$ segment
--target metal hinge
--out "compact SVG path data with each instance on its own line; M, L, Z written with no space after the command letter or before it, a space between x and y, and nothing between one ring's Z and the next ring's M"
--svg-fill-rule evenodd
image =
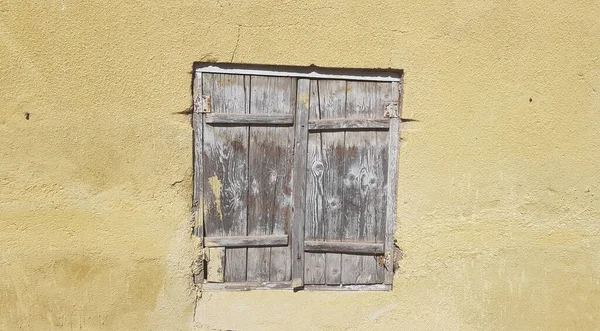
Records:
M387 102L386 104L385 102L384 117L389 118L397 118L398 116L398 102Z
M194 111L197 113L210 113L211 111L211 100L210 95L197 95L194 101Z

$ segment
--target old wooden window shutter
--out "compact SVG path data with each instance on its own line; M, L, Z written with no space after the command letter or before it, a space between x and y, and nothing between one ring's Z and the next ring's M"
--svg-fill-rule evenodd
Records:
M230 66L199 65L195 68L194 87L194 133L195 141L194 204L202 214L198 234L204 237L206 267L204 277L205 289L299 288L320 289L390 289L393 276L393 238L395 219L399 126L398 105L401 100L401 73L366 71L349 73L331 69Z

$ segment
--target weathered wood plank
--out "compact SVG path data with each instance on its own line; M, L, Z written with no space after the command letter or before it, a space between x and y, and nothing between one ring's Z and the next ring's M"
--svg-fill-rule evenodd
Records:
M262 290L292 290L291 282L227 282L225 283L207 283L203 284L202 291L239 291Z
M192 115L193 141L194 150L193 153L193 190L192 213L195 218L193 226L193 234L198 237L203 237L204 233L203 224L203 210L202 205L203 201L203 165L202 161L203 131L203 119L202 115L197 108L199 100L202 94L202 74L198 72L194 72L192 91L193 95L192 102L192 106L193 110ZM194 284L200 284L204 277L204 272L199 272L193 276ZM198 255L197 260L198 265L203 265L202 257Z
M292 156L291 147L293 128L269 127L250 127L249 154L248 234L251 235L261 235L284 234L291 214L291 164ZM293 80L291 78L251 76L250 114L292 114L291 104ZM247 271L247 281L262 282L270 280L271 248L248 248Z
M316 241L305 240L305 252L320 252L335 253L358 254L380 255L384 253L384 243L349 242Z
M345 141L346 175L344 181L344 209L346 213L344 239L349 241L376 242L379 225L383 225L385 213L385 197L380 191L387 185L387 171L383 171L387 164L387 139L380 139L388 133L368 132L353 132L347 131ZM383 114L384 103L389 101L391 97L391 84L387 83L361 82L348 82L346 112L346 118L352 118L363 117L367 119L381 118ZM344 255L343 260L342 284L368 284L379 283L383 281L383 275L377 260L370 256ZM372 113L371 109L381 109L381 113Z
M274 222L273 227L273 234L285 234L289 233L292 214L292 184L293 162L294 136L294 128L276 128L276 135L283 140L287 138L286 147L286 153L279 169L285 175L278 177L276 184L276 208L275 217L283 217L281 221ZM272 247L270 259L270 274L269 278L270 282L291 281L291 248L289 245L284 247ZM284 108L285 112L289 112L284 116L290 116L293 120L296 104L297 80L292 78L289 94L289 98ZM281 102L287 101L282 98Z
M292 194L293 208L293 222L291 226L292 242L292 286L296 289L304 286L304 239L306 196L306 172L301 169L306 169L307 159L308 129L308 121L310 98L310 81L306 79L299 79L297 82L297 91L296 120L294 140L294 169L298 169L293 174L293 190Z
M205 247L256 247L279 246L288 246L288 235L265 235L263 236L234 236L212 237L205 237Z
M194 163L193 186L193 212L199 212L200 204L202 201L202 169L202 134L203 130L202 123L202 115L197 108L197 103L202 93L202 74L196 73L193 80L193 103L192 122L193 134L194 150L193 159ZM198 228L199 224L195 224L196 236L202 236L203 230Z
M344 185L343 178L345 170L344 150L345 146L345 132L320 132L322 139L322 155L327 165L327 170L323 177L323 184L325 197L324 202L324 221L326 225L325 240L340 241L343 233L342 220L343 214L341 209L342 205ZM319 82L319 102L321 110L321 119L345 118L346 98L347 82L338 80L332 80ZM341 284L342 255L333 252L326 254L326 283L332 285Z
M321 142L321 134L308 134L307 154L306 185L306 209L305 232L305 239L311 240L324 239L325 235L325 221L323 215L324 199L323 176L326 165L322 159ZM325 284L325 269L326 265L325 254L321 253L307 253L306 248L304 261L305 265L304 280L304 284ZM319 81L315 80L310 80L309 124L311 120L317 120L321 118L319 103Z
M205 114L206 123L216 125L232 125L230 126L239 125L271 125L275 126L279 125L292 126L294 118L292 114L285 114L281 115L271 114L247 114L243 113L239 114L209 113Z
M247 247L242 247L238 248L226 248L226 262L225 266L226 270L225 277L226 281L230 282L235 281L244 281L246 278ZM244 75L244 113L248 114L250 105L250 77ZM235 232L231 230L230 235L247 235L247 222L235 228ZM242 175L244 176L247 190L248 176L247 173ZM247 192L243 196L246 200L243 202L247 204ZM247 158L243 162L247 163ZM246 165L246 171L249 169Z
M305 290L310 291L389 291L393 288L389 285L377 284L370 284L366 285L336 285L338 286L332 285L309 285L305 286Z
M222 283L225 279L224 274L225 270L225 248L221 247L217 247L215 248L207 248L208 254L206 276L206 280L209 282L215 282Z
M290 282L276 282L254 283L245 282L241 283L228 283L204 283L202 290L210 292L217 291L241 291L264 290L292 290L293 288ZM304 289L308 291L390 291L392 287L390 285L374 284L368 285L305 285Z
M252 66L241 64L227 64L221 63L217 64L213 63L211 64L207 63L202 65L197 66L196 70L206 72L267 76L290 77L316 79L335 79L339 80L370 81L377 81L388 82L399 81L400 72L394 71L363 69L350 69L306 67L261 66L252 65Z
M248 136L248 129L244 127L216 127L204 125L203 174L203 184L206 189L204 196L204 227L206 236L227 236L246 235L247 217L247 208ZM241 113L245 111L247 98L244 77L235 75L203 74L203 94L211 95L211 105L213 113ZM246 273L246 248L227 250L225 276L226 281L244 281Z
M398 83L392 83L392 93L391 97L392 101L397 100L399 113L397 118L391 118L390 123L388 149L389 153L388 160L387 188L386 193L387 198L385 222L385 245L384 249L385 253L385 265L384 284L392 285L394 272L393 268L394 254L394 236L396 229L397 185L399 172L398 165L400 137L400 118L401 118L403 82L402 80Z
M307 213L307 223L306 227L307 239L328 240L340 241L342 237L341 225L343 188L344 158L344 132L314 132L309 134L309 163L307 169ZM320 80L311 82L311 95L309 123L344 117L345 112L346 82L339 80ZM341 284L341 255L333 253L326 254L308 253L305 261L307 273L312 270L312 280L309 284Z
M332 119L309 120L309 131L313 132L316 131L325 131L348 130L375 130L388 129L390 125L389 119L355 119L336 118ZM338 83L346 83L342 81L335 81Z

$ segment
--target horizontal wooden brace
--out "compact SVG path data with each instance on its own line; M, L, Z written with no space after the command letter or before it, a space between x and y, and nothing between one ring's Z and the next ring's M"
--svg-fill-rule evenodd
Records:
M384 243L368 243L346 242L318 241L305 241L304 245L305 249L305 252L337 253L359 254L380 255L384 253Z
M293 115L259 114L229 113L207 113L205 119L206 123L214 125L268 125L289 126L293 125L294 121Z
M309 131L313 131L350 130L371 130L375 129L379 130L384 129L389 129L389 119L353 119L338 118L334 119L310 120L309 123Z
M292 290L291 282L266 282L262 283L250 282L227 282L225 283L204 283L202 287L202 291L239 291L262 290L278 289L285 290Z
M212 237L204 237L204 247L254 247L277 246L288 246L288 235L268 235L266 236L234 236Z

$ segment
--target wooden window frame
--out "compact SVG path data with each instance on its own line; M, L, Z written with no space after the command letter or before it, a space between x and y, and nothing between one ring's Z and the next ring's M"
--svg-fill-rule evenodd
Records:
M280 289L284 290L381 291L392 290L394 270L394 235L396 228L396 212L398 192L398 164L400 140L400 130L403 95L403 70L354 69L278 66L217 63L194 63L192 84L193 100L192 122L194 143L193 160L193 211L196 216L194 234L202 239L202 248L218 247L263 246L291 243L292 264L291 281L285 282L237 283L233 282L207 283L202 275L195 275L194 282L203 284L203 290L212 291L230 290L235 291ZM337 129L387 129L389 133L389 153L387 178L388 182L386 195L385 240L383 244L357 243L350 244L338 243L328 246L326 251L353 253L359 252L383 254L386 271L383 284L349 285L305 285L303 281L304 277L304 252L319 252L324 250L322 242L305 241L306 171L293 171L292 218L289 236L267 236L271 238L245 237L220 237L204 238L203 229L203 216L199 214L200 201L203 201L203 188L198 178L202 178L203 165L202 161L203 127L206 123L230 123L233 121L241 125L269 121L271 125L294 125L295 150L292 169L306 169L307 155L308 133L320 130ZM294 116L268 116L241 114L211 114L206 111L211 101L203 100L201 78L203 73L288 77L297 78L297 95L310 93L310 80L337 79L335 80L385 82L396 83L398 87L397 112L389 116L389 120L336 121L324 120L308 121L308 103L298 99Z

